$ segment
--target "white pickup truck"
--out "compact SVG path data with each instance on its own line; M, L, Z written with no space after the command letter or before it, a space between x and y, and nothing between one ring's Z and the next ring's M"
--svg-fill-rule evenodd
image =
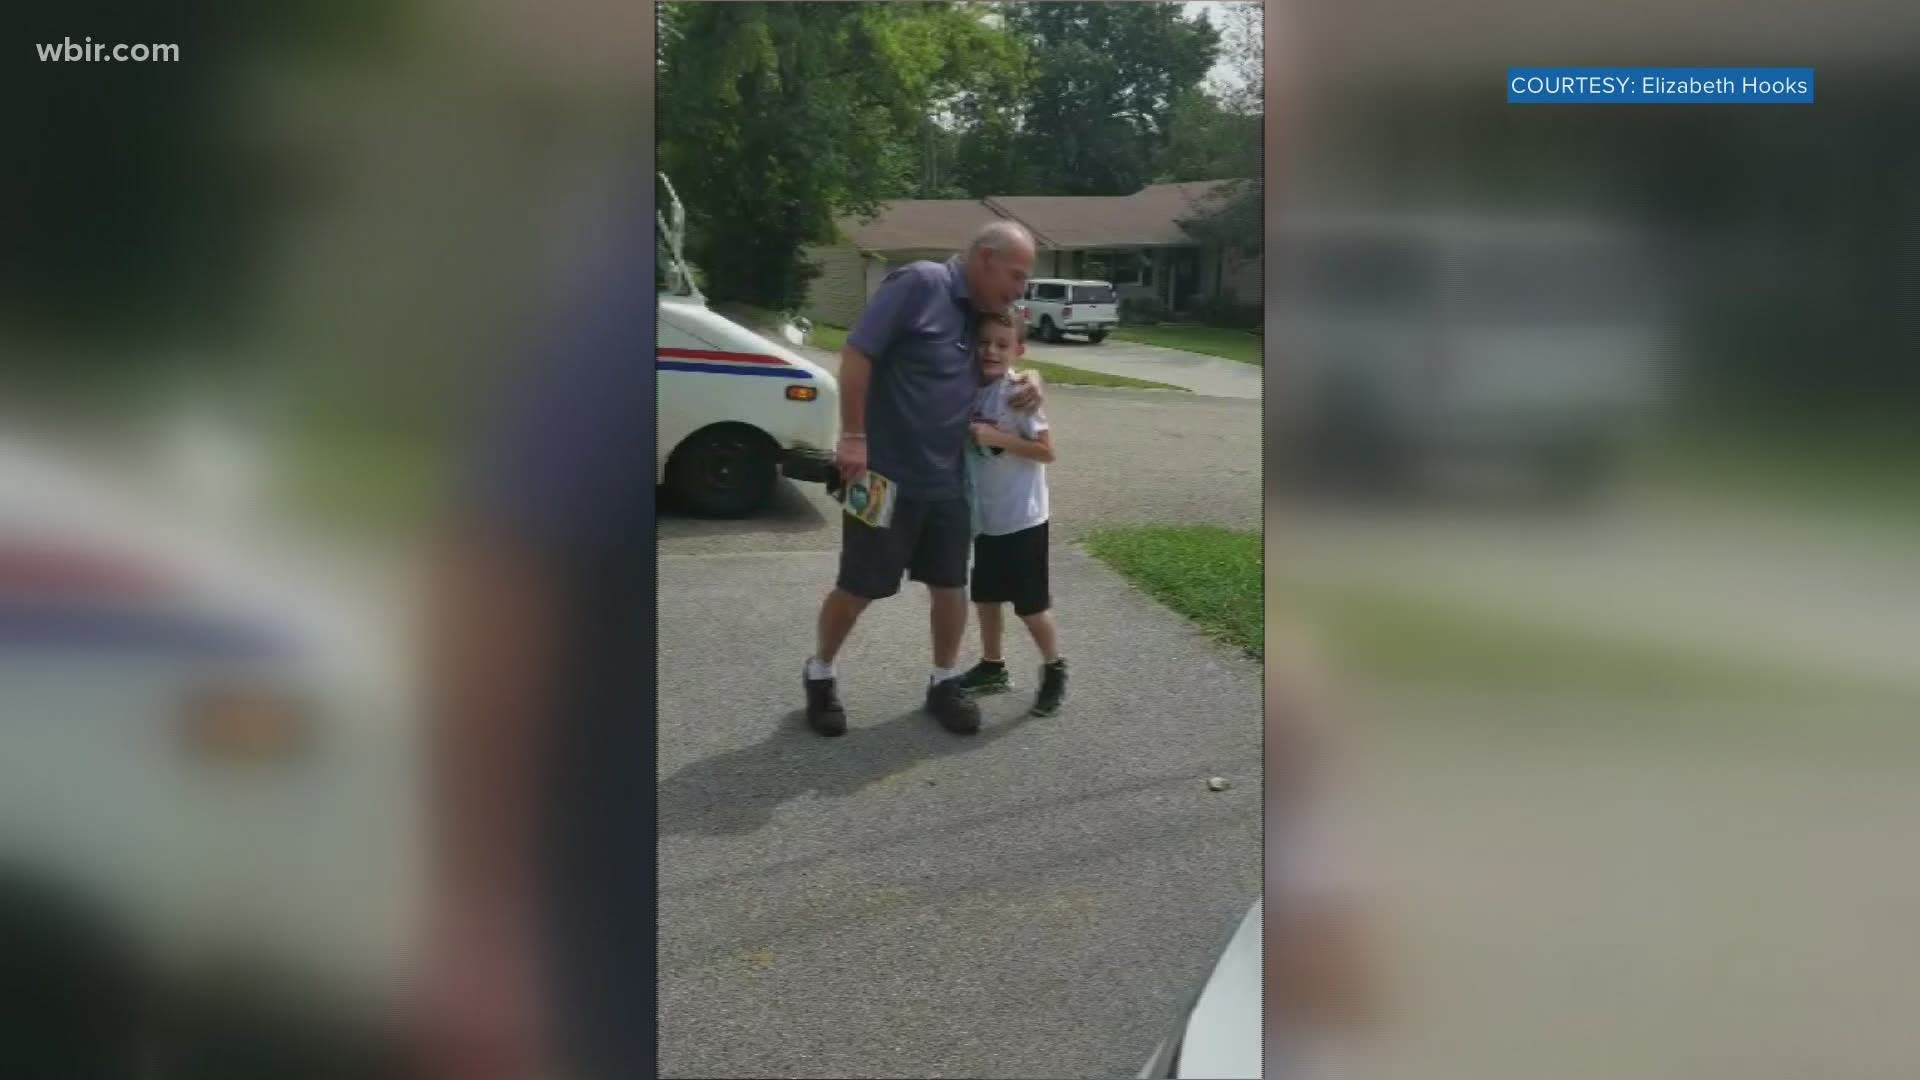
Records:
M1091 343L1100 343L1119 322L1116 293L1112 284L1105 281L1057 279L1034 279L1029 282L1020 304L1026 315L1028 330L1049 342L1060 342L1067 333L1084 334Z
M1411 479L1432 465L1495 460L1533 474L1550 494L1572 497L1595 492L1638 430L1660 407L1668 352L1668 301L1659 251L1644 237L1613 222L1579 219L1525 219L1496 216L1382 214L1295 218L1282 227L1287 260L1276 302L1285 332L1298 458L1341 469Z
M766 503L781 474L797 480L824 482L832 472L832 453L838 434L838 385L832 373L796 352L711 310L695 284L683 256L684 210L665 175L660 178L668 199L657 223L658 253L664 276L659 293L656 356L659 450L656 482L666 487L683 507L707 516L736 517L752 513Z

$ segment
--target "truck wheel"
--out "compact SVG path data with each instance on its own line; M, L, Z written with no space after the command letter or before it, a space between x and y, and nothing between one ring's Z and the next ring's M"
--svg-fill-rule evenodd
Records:
M685 508L698 515L714 517L741 517L760 509L770 497L778 478L777 449L768 437L756 429L742 425L728 424L706 429L688 438L673 452L667 467L667 487Z
M1042 340L1051 343L1059 343L1064 340L1064 336L1049 316L1043 316L1040 324Z
M1093 331L1088 334L1088 339L1090 343L1097 344L1105 340L1108 335L1107 331L1101 330L1099 331Z
M0 871L0 1008L8 1019L0 1050L18 1075L133 1076L141 1044L149 1032L144 1017L145 982L130 943L94 911L71 895L9 868Z

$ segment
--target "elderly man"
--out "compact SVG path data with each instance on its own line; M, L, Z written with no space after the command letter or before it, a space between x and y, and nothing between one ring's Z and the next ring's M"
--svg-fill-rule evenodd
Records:
M890 526L882 530L845 515L838 582L824 602L818 619L816 649L804 668L807 722L819 734L836 737L846 731L846 713L837 693L834 660L863 611L873 601L897 594L903 574L926 585L930 591L933 664L926 696L926 711L951 732L968 735L980 730L980 709L962 690L956 665L967 619L966 582L971 525L963 471L972 402L979 385L974 356L975 314L1004 311L1021 295L1036 256L1033 237L1019 224L999 219L979 229L965 253L943 262L920 261L893 271L870 300L841 352L841 434L835 457L843 481L851 481L870 468L896 484L897 500ZM1023 408L1038 403L1038 386L1028 386L1014 401Z

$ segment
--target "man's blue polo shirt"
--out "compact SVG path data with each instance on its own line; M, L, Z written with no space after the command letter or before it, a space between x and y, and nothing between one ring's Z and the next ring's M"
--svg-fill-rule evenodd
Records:
M892 271L872 297L848 336L848 343L873 361L866 413L869 467L898 484L900 497L915 500L957 498L963 495L963 463L973 397L979 386L973 354L975 318L961 259L957 256L944 262L920 261Z

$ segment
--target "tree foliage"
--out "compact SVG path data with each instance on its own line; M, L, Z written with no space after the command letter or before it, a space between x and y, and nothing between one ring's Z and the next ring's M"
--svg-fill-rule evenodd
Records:
M813 271L801 255L803 245L832 241L839 214L873 212L882 200L916 194L926 184L929 141L946 137L929 131L929 117L981 111L988 102L1016 97L1021 68L1018 44L983 20L979 6L935 3L670 3L660 10L659 161L689 206L689 258L706 272L712 298L775 309L797 307Z
M1044 3L740 3L668 2L658 8L659 161L689 206L689 253L715 299L781 310L799 305L813 271L799 252L808 244L831 242L837 217L874 211L883 200L1025 194L1126 195L1159 180L1258 176L1258 113L1248 114L1245 77L1234 79L1224 102L1199 90L1222 47L1222 33L1208 22L1186 20L1178 4ZM1242 13L1227 13L1228 47L1245 50L1258 76L1258 34L1232 36Z
M1253 256L1262 249L1264 213L1264 72L1263 7L1256 3L1235 3L1215 9L1221 20L1221 59L1227 78L1210 92L1194 91L1183 95L1175 104L1169 142L1160 167L1162 182L1220 179L1236 180L1224 195L1181 225L1204 242Z
M1243 116L1258 115L1264 110L1264 5L1256 0L1245 0L1216 6L1208 20L1218 17L1216 28L1220 32L1219 61L1227 75L1223 82L1212 89L1224 110Z
M1170 111L1169 136L1160 160L1157 182L1176 182L1255 177L1260 173L1262 144L1262 116L1236 113L1222 106L1218 100L1205 92L1194 90L1181 94Z
M44 2L15 4L17 55L0 76L0 107L10 144L0 200L0 322L21 339L68 344L118 362L153 356L178 340L205 338L230 329L255 298L260 266L279 238L277 225L296 195L287 143L271 144L244 107L275 64L376 54L407 29L414 5L370 0L294 0L271 9L241 0L212 0L195 6L190 19L142 0L90 0L53 4ZM40 62L28 59L28 44L30 43L172 43L181 49L176 63Z
M1029 89L1019 114L1018 154L997 157L1006 167L992 177L1004 193L1128 195L1151 181L1168 140L1175 103L1200 82L1214 62L1220 35L1208 22L1183 20L1179 5L1063 2L1006 5L999 9L1009 31L1026 45L1030 60Z

